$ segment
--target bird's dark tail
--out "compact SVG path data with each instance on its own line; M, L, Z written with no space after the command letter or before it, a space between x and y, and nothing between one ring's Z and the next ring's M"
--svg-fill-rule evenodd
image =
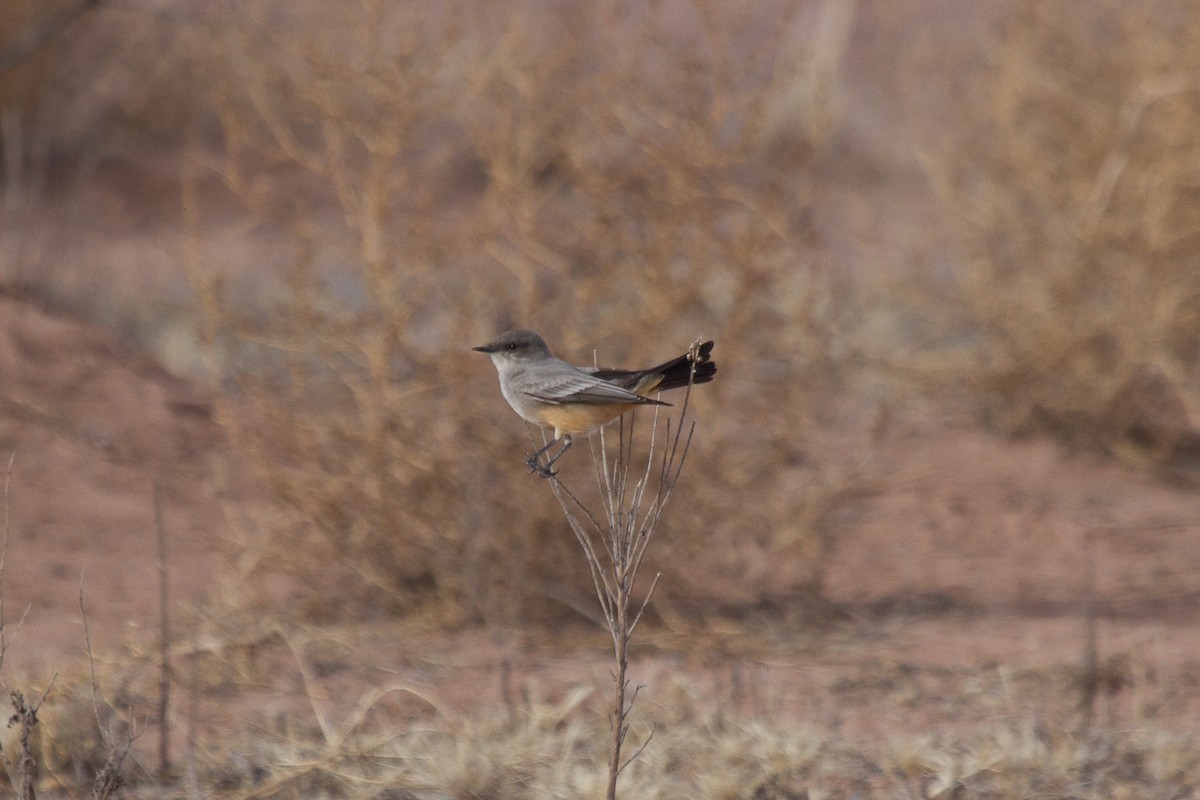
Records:
M620 370L599 370L594 373L596 377L623 385L628 383L631 388L641 382L643 378L659 375L663 378L651 391L657 392L683 387L688 384L691 371L690 352L670 360L650 369L634 371ZM716 363L709 359L714 346L714 341L707 341L699 346L693 382L699 384L712 381L717 370Z

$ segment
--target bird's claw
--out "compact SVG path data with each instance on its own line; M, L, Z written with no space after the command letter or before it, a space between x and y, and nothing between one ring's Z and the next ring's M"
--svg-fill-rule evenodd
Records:
M550 469L549 466L544 466L535 456L530 456L525 463L529 467L530 473L535 473L544 479L548 479L557 475L558 471Z

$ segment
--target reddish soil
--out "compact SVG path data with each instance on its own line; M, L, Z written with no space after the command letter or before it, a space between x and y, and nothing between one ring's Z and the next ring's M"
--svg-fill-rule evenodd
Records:
M116 648L129 635L157 626L159 586L154 487L159 486L173 597L180 604L202 599L215 570L221 511L212 465L221 454L222 436L206 394L186 381L173 377L149 358L132 355L109 332L42 309L26 299L0 295L0 459L12 468L8 478L9 539L3 589L8 640L4 670L43 676L79 659L86 649L79 602L82 589L92 643L98 651Z

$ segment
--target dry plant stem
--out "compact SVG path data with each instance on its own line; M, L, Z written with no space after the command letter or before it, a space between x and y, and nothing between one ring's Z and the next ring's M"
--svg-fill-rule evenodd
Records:
M659 452L658 406L654 410L644 471L631 484L636 414L619 420L616 456L610 459L606 430L600 429L598 447L592 439L592 460L603 509L599 519L561 480L552 476L549 483L585 555L604 617L613 641L615 665L613 702L610 717L611 737L606 798L615 800L619 774L642 753L654 732L623 762L622 751L629 728L627 719L637 695L636 687L629 697L628 650L632 635L646 608L660 576L656 575L640 604L634 602L634 591L646 550L679 477L689 449L695 424L688 425L686 438L683 434L699 345L699 339L691 346L692 374L680 408L680 419L673 432L670 418L666 420L664 441Z
M35 800L35 783L36 769L30 737L38 722L37 715L56 679L56 673L36 703L29 705L23 693L18 690L10 690L9 693L14 712L10 725L14 722L20 724L20 758L18 763L19 789L20 800Z
M160 695L158 718L160 735L159 742L160 774L165 777L170 772L170 728L168 715L170 694L169 619L169 590L167 566L167 545L160 487L156 480L153 485L153 500L158 552L158 570L160 581Z
M1088 530L1083 538L1083 594L1085 603L1083 653L1081 664L1079 705L1081 713L1079 734L1082 738L1089 733L1094 718L1101 680L1099 663L1097 639L1097 613L1095 595L1095 544L1093 531Z
M95 672L95 660L90 638L90 633L84 603L84 574L81 573L79 596L79 604L85 640L85 645L88 662L92 708L98 732L106 747L108 755L104 765L95 777L92 787L93 800L105 800L120 788L123 782L121 768L138 734L137 730L124 737L124 741L118 746L113 741L100 715L98 683ZM104 701L111 707L111 703Z
M194 655L198 650L198 618L194 612L191 619L189 640L191 652L188 687L188 711L186 731L185 760L185 782L188 800L195 800L202 797L197 773L196 754L197 724L199 707L200 687L199 659Z
M4 658L8 643L5 636L5 624L4 585L3 581L10 535L10 514L9 491L12 468L15 458L15 449L10 454L5 475L3 495L4 506L3 513L3 541L0 547L0 669L2 669Z

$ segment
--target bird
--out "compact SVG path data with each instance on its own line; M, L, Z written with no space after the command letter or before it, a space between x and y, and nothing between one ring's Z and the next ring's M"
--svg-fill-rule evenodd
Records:
M607 369L574 366L552 355L542 337L533 331L519 329L504 332L490 342L471 349L489 355L497 370L502 395L520 417L540 427L553 429L553 439L526 459L531 471L549 479L558 473L551 468L572 445L575 437L590 435L627 412L641 406L671 406L653 396L663 391L712 381L718 368L711 358L714 342L710 340L694 346L689 352L651 368L639 370ZM552 456L547 454L557 444L561 448ZM545 465L540 462L543 455L547 456Z

